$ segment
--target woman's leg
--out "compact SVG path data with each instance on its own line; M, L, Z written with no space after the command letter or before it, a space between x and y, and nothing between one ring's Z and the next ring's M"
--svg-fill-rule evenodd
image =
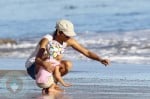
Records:
M27 67L27 73L29 74L31 78L35 80L35 70L36 66L34 62L28 69Z

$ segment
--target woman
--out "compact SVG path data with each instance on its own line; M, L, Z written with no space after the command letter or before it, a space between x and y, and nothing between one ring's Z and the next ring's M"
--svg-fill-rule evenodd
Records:
M42 66L48 71L51 72L55 69L54 68L50 62L46 62L42 60L42 55L43 57L44 53L47 53L47 49L46 48L49 43L49 41L54 40L58 42L64 47L69 47L69 46L91 59L95 60L105 65L106 67L109 63L109 60L105 59L104 59L100 57L94 53L85 48L81 45L72 37L76 35L76 33L74 31L74 27L72 23L70 21L66 20L62 19L64 20L59 20L56 24L56 30L53 35L54 36L49 35L49 34L43 37L39 43L36 49L33 54L29 57L26 63L27 70L30 76L34 79L35 79L35 64ZM61 53L58 55L56 55L55 59L59 61L61 65L60 72L61 72L61 76L63 76L69 72L72 67L72 63L70 61L66 60L62 60L62 57Z

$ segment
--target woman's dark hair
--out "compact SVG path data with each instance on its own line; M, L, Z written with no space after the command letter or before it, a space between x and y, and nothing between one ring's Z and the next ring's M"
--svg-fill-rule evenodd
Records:
M57 33L57 29L56 29L53 34L53 38L55 41Z

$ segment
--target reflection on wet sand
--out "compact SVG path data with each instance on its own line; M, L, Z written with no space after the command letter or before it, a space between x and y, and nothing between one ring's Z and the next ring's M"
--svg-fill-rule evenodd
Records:
M49 95L45 95L37 96L36 99L74 99L70 96L65 94L51 94Z

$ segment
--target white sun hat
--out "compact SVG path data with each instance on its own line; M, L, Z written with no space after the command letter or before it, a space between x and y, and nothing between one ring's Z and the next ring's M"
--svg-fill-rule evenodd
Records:
M67 36L71 37L76 35L76 33L74 31L74 25L72 24L73 23L68 20L62 19L56 22L56 30L57 28L60 32L61 31Z

